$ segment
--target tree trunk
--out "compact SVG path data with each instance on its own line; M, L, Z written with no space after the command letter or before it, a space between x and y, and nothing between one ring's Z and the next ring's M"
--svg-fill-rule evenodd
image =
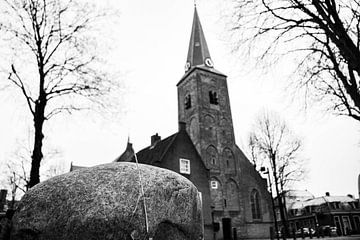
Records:
M43 157L42 148L44 135L43 134L43 126L45 118L44 115L46 103L46 100L40 100L36 102L34 116L34 128L35 132L34 137L34 144L32 156L32 161L30 175L29 188L33 187L35 185L40 182L40 173L39 175L40 164Z
M284 205L282 199L282 195L281 195L279 190L277 174L276 167L276 154L272 154L271 159L273 166L273 173L275 185L276 192L280 214L282 224L284 229L284 233L281 237L285 240L287 236L289 236L288 228L287 224L287 220L285 217L284 208L285 210Z

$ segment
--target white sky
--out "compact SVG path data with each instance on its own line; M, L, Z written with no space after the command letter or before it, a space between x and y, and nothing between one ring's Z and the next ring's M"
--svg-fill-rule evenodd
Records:
M120 16L116 23L104 23L104 28L110 34L110 38L104 39L107 45L111 45L111 51L107 52L105 58L109 63L109 68L122 72L118 80L124 85L124 89L118 93L121 98L117 108L112 111L118 114L108 115L104 119L97 114L77 114L57 118L46 126L45 131L48 135L45 143L61 151L63 159L69 167L71 161L77 165L91 166L112 161L123 152L129 135L136 151L146 147L150 142L150 136L158 132L163 138L177 132L177 94L176 85L184 73L184 68L190 35L193 13L193 2L181 0L154 0L150 1L130 0L109 0L102 3L120 11ZM307 180L297 185L298 189L307 189L318 197L328 191L333 195L352 194L358 196L357 185L357 177L360 172L360 124L351 118L328 116L314 107L305 113L299 110L300 106L286 96L284 89L287 76L288 65L277 66L266 74L254 68L252 59L246 59L238 54L231 53L230 43L222 15L225 7L215 0L198 0L198 11L215 68L227 75L233 120L237 144L242 148L246 145L246 140L256 115L264 108L278 111L288 122L290 126L304 141L304 157L309 158ZM20 95L15 94L11 97L0 97L1 116L0 121L0 161L6 161L16 149L17 142L26 139L32 123L24 102Z

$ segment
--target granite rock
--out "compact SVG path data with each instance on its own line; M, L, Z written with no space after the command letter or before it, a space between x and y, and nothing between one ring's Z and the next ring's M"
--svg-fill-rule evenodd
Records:
M143 199L141 195L138 170L135 163L121 163L106 164L78 170L52 178L37 185L27 192L21 200L12 219L12 225L11 239L68 240L74 239L79 240L105 239L109 240L116 239L145 239L151 237L155 240L160 239L199 239L202 235L202 227L201 204L196 187L184 177L172 171L147 165L139 164L142 179L148 218L148 233L146 229Z

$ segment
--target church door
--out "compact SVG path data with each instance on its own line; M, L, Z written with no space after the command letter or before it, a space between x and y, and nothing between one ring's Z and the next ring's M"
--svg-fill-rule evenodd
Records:
M231 218L223 218L222 220L223 230L223 234L224 240L232 240L231 234L232 235Z

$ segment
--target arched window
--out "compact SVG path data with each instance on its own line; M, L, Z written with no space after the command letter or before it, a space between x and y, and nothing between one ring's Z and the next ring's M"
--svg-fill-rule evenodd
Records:
M210 104L218 105L219 104L218 99L218 97L217 92L213 91L209 91L209 100Z
M251 193L250 200L251 204L252 216L253 219L257 220L261 219L261 214L260 201L260 197L259 193L255 188Z
M191 99L191 95L189 94L188 93L185 97L184 101L185 109L190 109L192 106Z
M221 118L220 122L220 126L223 127L229 126L228 125L228 120L227 119L223 117L224 118Z
M208 163L211 168L219 168L218 154L216 148L214 146L210 145L211 146L207 147L206 151L207 157L206 155L207 161Z

